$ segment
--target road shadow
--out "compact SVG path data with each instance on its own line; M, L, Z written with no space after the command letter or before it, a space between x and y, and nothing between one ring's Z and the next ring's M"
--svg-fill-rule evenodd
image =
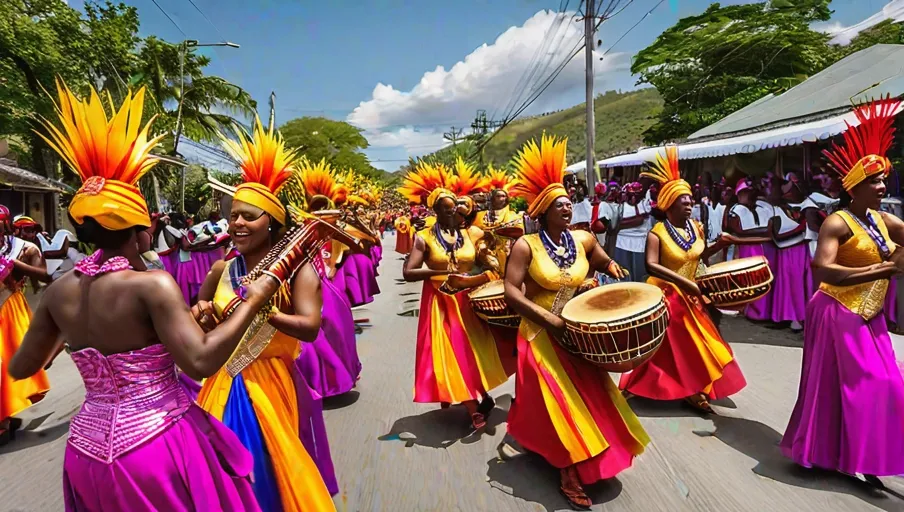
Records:
M324 398L322 402L324 410L332 410L339 409L350 406L357 402L360 397L360 392L353 389L343 394L335 396Z
M683 400L672 400L666 401L646 399L642 397L634 396L627 402L638 417L661 418L685 418L706 417L711 416L693 408ZM731 402L732 407L735 404Z
M548 463L539 455L527 451L523 451L517 455L503 459L495 457L487 462L487 475L490 485L500 491L528 502L539 504L548 512L559 510L571 510L571 506L559 492L560 478L559 470ZM616 477L591 485L585 486L585 491L594 503L594 507L610 502L617 498L622 493L622 484ZM507 435L505 443L515 444Z
M783 347L788 348L803 348L803 332L795 333L789 329L771 328L766 324L755 323L743 317L723 317L720 331L727 343L732 344L737 343Z
M847 494L888 512L904 510L904 500L882 492L859 480L836 472L817 469L807 469L799 466L783 456L779 448L782 435L767 425L753 420L723 416L712 415L708 418L714 422L714 430L693 432L702 437L715 437L732 448L757 461L756 465L752 470L755 474L785 484L801 488Z
M496 398L496 406L488 417L486 427L475 431L470 423L470 419L464 406L454 405L446 410L437 408L421 414L402 418L395 421L389 432L379 437L380 441L404 441L407 447L415 445L432 448L447 448L458 442L465 444L472 444L478 442L486 433L489 437L495 435L497 427L506 422L508 411L511 404L511 395L506 394Z
M15 432L14 437L5 445L0 447L0 455L11 453L30 448L54 441L68 434L70 426L70 422L68 419L62 422L40 430L20 430Z

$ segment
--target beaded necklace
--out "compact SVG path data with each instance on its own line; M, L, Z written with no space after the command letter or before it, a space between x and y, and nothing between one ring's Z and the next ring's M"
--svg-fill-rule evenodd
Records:
M128 259L122 256L116 256L105 261L99 266L98 262L102 257L103 251L98 249L95 253L75 264L74 270L84 275L91 277L95 277L103 274L132 269Z
M686 252L688 252L697 240L696 230L694 228L689 218L686 222L685 229L688 235L687 239L681 235L671 222L667 218L665 222L667 231L672 239L680 248Z
M455 252L461 248L464 244L464 238L460 230L455 230L456 240L453 245L444 239L441 226L438 223L433 226L434 235L437 240L450 259L450 263L455 264L456 262L456 257Z
M880 230L876 221L868 210L866 214L867 223L864 223L860 218L853 214L850 210L846 210L847 212L870 237L876 245L883 260L888 260L891 256L891 251L885 238Z
M540 235L541 241L547 253L559 269L565 269L570 267L575 263L577 254L575 243L572 234L567 230L563 231L558 244L554 243L545 229L540 229Z

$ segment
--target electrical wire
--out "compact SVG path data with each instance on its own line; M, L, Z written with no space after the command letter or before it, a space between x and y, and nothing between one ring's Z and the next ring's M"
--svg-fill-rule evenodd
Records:
M160 5L156 0L151 0L152 2L163 14L177 29L181 33L183 37L187 38L188 36L186 34L181 28L174 20Z

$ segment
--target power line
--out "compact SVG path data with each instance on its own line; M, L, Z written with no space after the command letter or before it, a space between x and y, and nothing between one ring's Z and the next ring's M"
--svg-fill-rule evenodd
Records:
M201 15L214 29L220 37L222 41L226 41L226 38L220 31L217 27L195 3L194 0L188 0L189 2Z
M183 37L187 38L188 36L166 11L161 7L157 0L151 0L152 2L163 14L177 29L181 33Z

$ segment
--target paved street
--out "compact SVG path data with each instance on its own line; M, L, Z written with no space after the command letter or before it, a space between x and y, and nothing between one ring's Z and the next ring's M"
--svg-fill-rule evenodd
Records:
M339 511L550 511L567 509L558 492L557 472L536 456L522 455L503 461L496 452L505 434L505 415L515 388L513 381L494 391L498 403L485 433L473 434L468 431L466 413L460 408L444 410L411 402L417 317L398 314L416 306L421 285L399 284L401 261L392 250L394 239L388 237L379 281L383 292L372 304L354 314L373 323L358 339L364 371L357 390L326 403L326 422L341 489L336 501ZM589 488L596 510L617 511L904 511L904 499L878 492L833 473L803 471L781 457L777 445L792 409L798 386L802 340L800 335L755 326L743 320L726 318L721 326L750 384L741 393L716 405L718 415L705 419L680 404L662 404L637 400L631 402L653 440L634 467L614 479ZM64 355L50 371L53 390L44 401L23 415L27 431L0 452L0 511L62 511L61 480L63 455L69 418L78 408L84 391L72 362ZM891 487L904 495L904 479L885 479Z

